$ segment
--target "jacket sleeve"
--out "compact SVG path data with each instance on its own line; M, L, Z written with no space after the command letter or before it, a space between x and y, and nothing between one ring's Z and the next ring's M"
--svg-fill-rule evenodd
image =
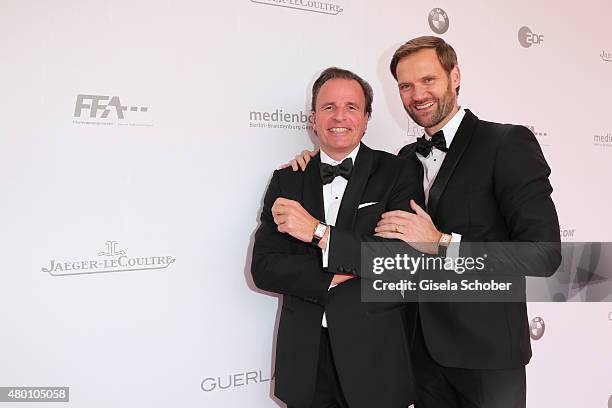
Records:
M390 240L374 236L374 230L368 235L361 235L334 227L331 232L328 269L330 273L350 274L362 277L361 264L361 244L369 242L402 242L395 240ZM397 210L411 211L410 206L410 200L415 200L419 206L424 207L424 195L422 181L418 178L419 172L415 162L403 159L404 165L397 173L386 207L386 211ZM410 247L405 251L413 253L417 256L418 252Z
M495 273L525 276L551 276L561 263L561 251L559 225L556 209L551 198L552 187L549 181L550 169L535 137L525 126L505 125L506 130L496 154L494 173L494 186L496 198L510 235L509 242L489 243L477 243L468 235L461 236L460 255L476 257L487 253L487 270Z
M333 276L322 272L322 266L320 258L316 255L316 251L297 251L298 245L309 245L300 242L289 235L278 231L271 212L272 206L277 198L282 196L277 169L273 176L264 198L264 204L260 219L261 223L256 232L253 250L251 271L254 283L258 288L275 293L297 296L314 303L325 304L327 298L329 286Z

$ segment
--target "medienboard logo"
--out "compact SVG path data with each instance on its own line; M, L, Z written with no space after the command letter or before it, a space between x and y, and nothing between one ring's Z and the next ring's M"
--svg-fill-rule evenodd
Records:
M518 40L521 45L525 48L529 48L533 45L539 45L543 43L544 39L544 35L538 34L533 33L531 29L526 26L524 26L519 29L518 34Z
M148 106L140 106L134 105L130 106L122 104L119 96L113 96L86 94L77 94L76 99L73 116L73 124L84 125L111 126L143 126L148 127L152 125Z
M612 62L612 54L611 52L607 52L604 50L602 50L602 52L600 55L601 59L606 62Z
M124 249L120 249L117 241L106 241L104 250L98 251L97 258L65 260L51 259L46 267L42 267L41 270L54 277L120 272L126 272L152 270L166 269L177 260L173 256L168 255L148 256L130 257Z
M612 136L611 132L607 132L606 134L602 134L596 135L593 136L593 142L594 146L603 147L612 147Z
M209 392L229 389L254 384L269 382L273 376L267 378L262 374L262 370L250 371L214 377L208 377L202 380L200 386L203 392Z
M279 129L290 130L308 130L312 129L312 117L311 113L302 110L298 112L288 112L280 108L278 108L272 111L249 111L249 127L254 128Z
M433 8L428 14L428 22L430 27L435 33L440 34L444 34L448 30L449 26L449 19L447 13L443 9L439 8Z
M308 0L251 0L252 3L289 8L298 10L307 11L330 15L337 15L343 11L343 9L340 5L328 2Z
M531 320L530 325L530 335L531 339L536 340L538 340L542 338L545 332L545 324L544 320L540 317L536 317Z

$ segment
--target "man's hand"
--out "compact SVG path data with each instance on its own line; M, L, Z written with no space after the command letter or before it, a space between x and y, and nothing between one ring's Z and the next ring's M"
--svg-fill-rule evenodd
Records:
M279 197L274 203L271 210L279 232L286 233L301 241L309 243L312 242L314 230L319 222L316 218L312 217L302 206L299 202Z
M430 217L414 200L410 200L410 206L415 212L415 214L399 210L384 213L375 230L375 235L380 237L394 239L400 239L419 251L424 253L433 254L438 254L438 243L443 233L437 230Z
M319 152L318 148L312 151L304 150L300 154L296 155L294 159L290 161L291 162L283 167L291 166L293 171L297 171L299 167L304 172L307 166L312 157L313 157Z

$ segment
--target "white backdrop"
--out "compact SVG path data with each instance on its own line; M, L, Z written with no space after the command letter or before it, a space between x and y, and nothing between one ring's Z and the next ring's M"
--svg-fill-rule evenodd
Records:
M0 386L70 386L70 407L274 407L281 404L270 399L271 358L278 299L255 290L249 278L249 254L263 196L272 170L317 141L305 128L312 82L323 68L334 65L354 70L374 86L374 112L364 141L372 147L395 152L419 133L404 112L387 65L395 48L412 37L434 33L427 20L431 10L439 7L448 15L448 31L440 35L456 48L463 77L459 103L484 119L528 125L536 133L553 172L554 197L565 241L607 241L612 222L608 212L612 121L609 108L612 91L612 3L604 0L541 2L440 1L426 2L346 0L104 1L1 0L0 5L0 113L0 188L2 199L0 244L3 269L0 278ZM529 304L530 319L540 317L546 324L545 336L533 341L534 356L528 368L528 406L611 407L612 306L608 303ZM534 34L519 41L519 28L526 26ZM291 121L275 120L281 112L295 115Z

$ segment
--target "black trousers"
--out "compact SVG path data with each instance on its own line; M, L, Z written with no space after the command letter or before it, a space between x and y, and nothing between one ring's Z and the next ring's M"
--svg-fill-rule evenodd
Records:
M525 368L497 370L486 370L443 367L433 360L426 347L421 326L419 321L416 329L414 346L412 350L413 371L415 376L415 385L417 400L414 408L526 408L526 385ZM452 338L447 340L452 343Z
M333 357L328 330L322 327L321 335L316 385L314 398L309 408L349 408L342 391ZM295 408L290 406L287 408Z

